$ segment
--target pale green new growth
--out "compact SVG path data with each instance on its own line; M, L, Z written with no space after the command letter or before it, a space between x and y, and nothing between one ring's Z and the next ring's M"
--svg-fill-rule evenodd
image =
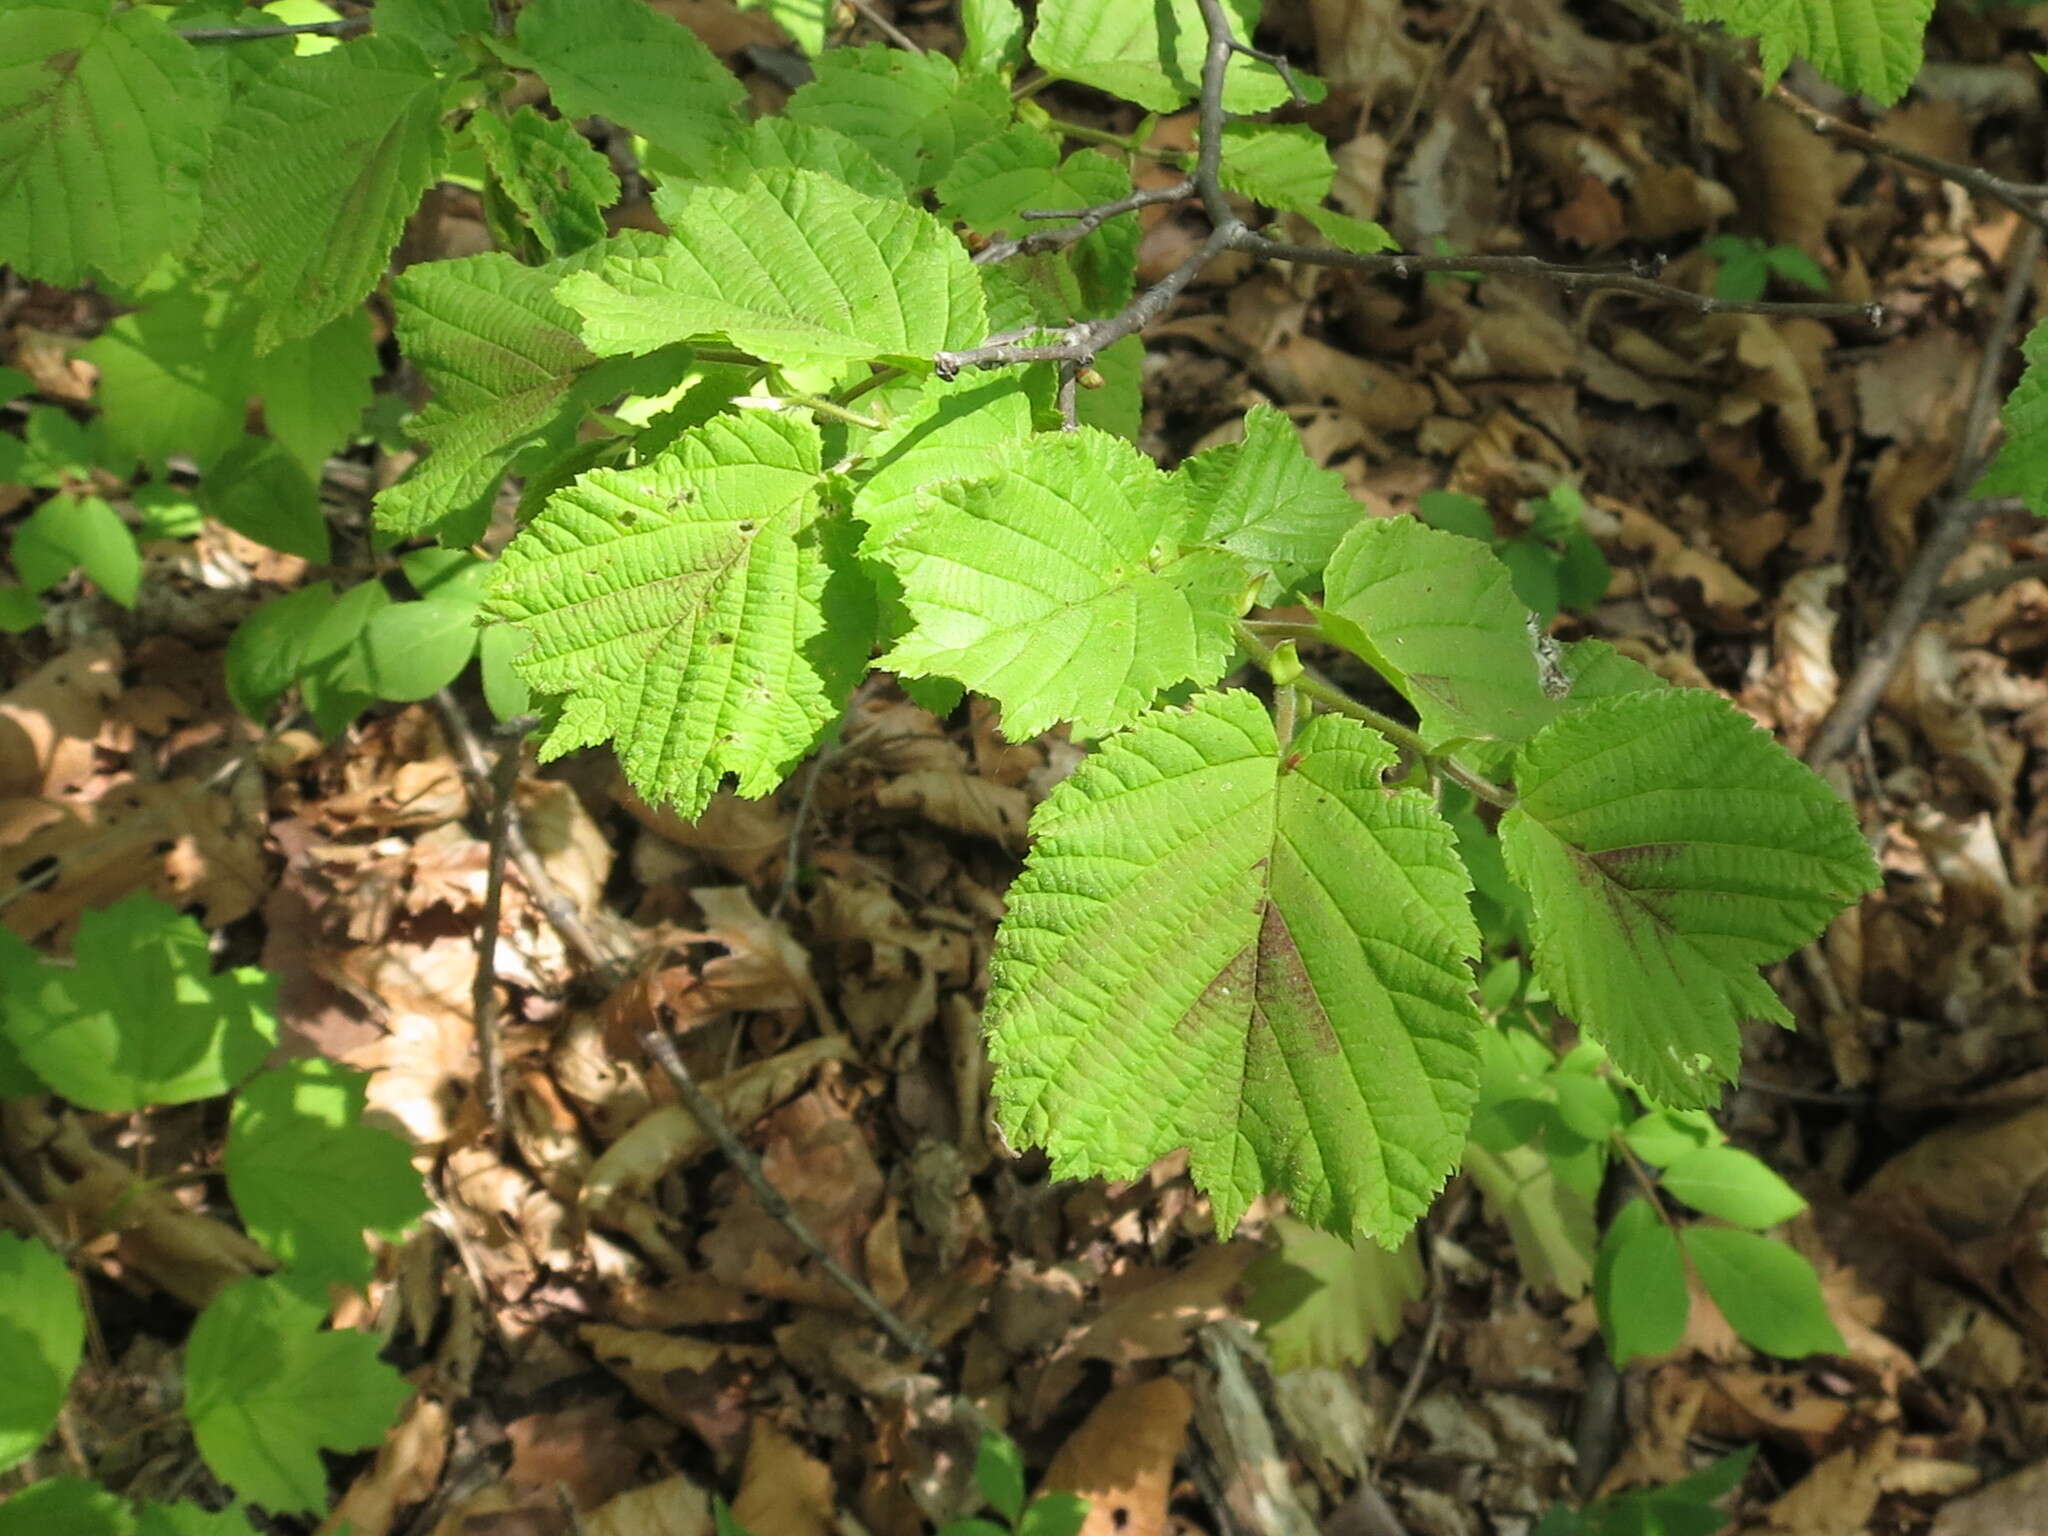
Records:
M742 127L737 111L745 90L694 32L639 0L535 0L519 12L516 37L523 60L546 80L553 103L565 117L603 116L625 126L684 163L700 159Z
M700 184L658 200L657 207L676 234L666 239L636 232L620 237L595 270L570 276L558 286L557 297L584 317L583 340L600 355L641 354L686 338L717 338L778 366L869 360L928 371L932 353L979 343L985 322L979 279L961 243L931 215L905 202L868 197L813 171L772 169L741 190Z
M1500 834L1510 873L1531 898L1535 969L1565 1013L1606 1046L1615 1064L1652 1098L1673 1107L1705 1107L1736 1074L1743 1021L1791 1022L1784 1005L1757 972L1819 935L1833 916L1877 884L1877 869L1848 809L1829 788L1716 693L1678 689L1621 695L1571 710L1526 743L1517 756L1518 804L1501 821Z
M1189 1147L1194 1180L1210 1194L1219 1231L1227 1231L1260 1193L1282 1191L1304 1219L1337 1234L1395 1242L1418 1219L1456 1161L1475 1098L1483 1024L1472 1001L1470 961L1479 947L1452 833L1425 795L1382 782L1396 755L1382 739L1351 720L1318 716L1283 750L1258 699L1240 691L1200 695L1191 708L1158 710L1104 743L1037 811L1035 851L1014 886L995 952L987 1017L1002 1124L1013 1142L1047 1147L1057 1176L1129 1178L1175 1147Z
M1973 497L2017 496L2038 516L2048 517L2048 320L2035 327L2022 345L2027 367L2002 409L2004 438L1994 462L1970 491Z
M555 299L552 290L572 264L527 267L500 252L423 264L410 268L393 286L398 329L406 354L434 387L433 399L411 424L411 433L429 445L431 453L409 477L379 494L376 511L380 528L397 535L414 535L481 496L502 472L508 455L545 428L562 408L579 372L595 360L576 335L576 316Z
M1373 255L1398 249L1398 242L1378 223L1318 207L1310 207L1299 211L1333 246L1358 254Z
M1283 1373L1310 1367L1337 1370L1365 1363L1378 1343L1391 1343L1403 1331L1405 1304L1422 1296L1425 1278L1419 1249L1413 1238L1392 1251L1365 1237L1343 1240L1284 1214L1275 1218L1272 1229L1278 1246L1255 1262L1246 1273L1245 1316L1258 1325L1260 1342L1275 1371Z
M1227 551L1182 548L1196 512L1187 488L1122 440L1085 427L1076 433L1037 435L992 457L983 479L942 484L920 494L916 516L895 522L868 547L899 576L915 627L879 665L911 677L948 676L1000 702L1004 734L1022 741L1065 719L1086 737L1124 726L1176 684L1205 685L1221 677L1232 653L1232 624L1243 604L1244 565Z
M409 43L372 36L322 54L287 58L254 81L230 108L217 134L213 170L204 195L204 224L193 254L195 266L254 304L253 342L257 352L314 333L359 303L381 277L406 220L441 170L446 137L440 123L444 83L427 58Z
M1721 23L1737 34L1759 39L1766 76L1774 83L1794 57L1805 59L1838 87L1866 94L1887 106L1903 96L1920 70L1925 30L1933 8L1933 0L1684 0L1684 13L1689 20Z
M1035 402L1031 373L1018 367L999 371L966 373L950 381L926 379L920 397L891 425L864 444L865 475L852 503L855 516L867 525L865 551L872 553L890 538L917 522L920 490L939 481L986 477L1000 449L1026 441L1033 431L1034 409L1050 406L1049 391L1041 391Z
M835 716L868 654L873 622L855 604L831 614L830 518L820 503L820 438L804 420L751 411L689 430L662 458L633 470L592 472L551 498L541 516L509 545L490 581L485 609L533 637L517 668L538 691L566 695L562 717L545 744L546 756L610 739L634 785L651 801L673 804L686 818L700 813L727 774L737 775L739 793L758 796L774 788Z
M32 0L0 8L0 263L59 287L75 285L97 272L122 283L140 280L163 254L183 248L198 227L197 189L206 172L211 137L219 108L217 89L188 46L172 34L159 14L140 8L116 10L110 0Z
M1158 112L1174 111L1198 97L1207 33L1197 0L1044 0L1029 45L1031 58L1050 74L1082 83ZM1237 56L1229 65L1223 97L1224 109L1235 114L1258 113L1278 107L1289 99L1287 87L1277 72L1265 63ZM1247 40L1255 33L1259 12L1258 0L1224 0L1236 37Z
M1317 466L1309 457L1294 426L1281 411L1261 403L1245 415L1243 441L1214 447L1186 461L1179 471L1205 509L1196 536L1200 542L1215 543L1238 554L1255 569L1264 569L1289 584L1323 569L1347 531L1365 515L1338 473Z

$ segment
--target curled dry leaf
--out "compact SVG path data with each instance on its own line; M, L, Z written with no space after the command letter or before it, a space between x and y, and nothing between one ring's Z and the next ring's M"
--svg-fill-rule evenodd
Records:
M943 828L988 840L1018 853L1024 849L1031 802L1023 789L996 783L974 774L923 772L888 779L876 787L875 802L884 808L910 811Z
M633 792L622 777L615 781L610 794L643 828L664 841L699 854L748 885L755 885L786 856L791 822L778 797L746 800L728 793L715 794L700 817L686 821L669 809L653 807Z

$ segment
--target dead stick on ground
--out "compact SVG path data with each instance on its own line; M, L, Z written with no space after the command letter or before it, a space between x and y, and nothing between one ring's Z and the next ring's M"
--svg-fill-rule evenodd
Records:
M1985 441L1996 413L1998 385L2043 246L2042 230L2029 224L2011 252L2011 266L2001 304L1989 331L1958 446L1957 464L1946 495L1933 514L1928 533L1883 622L1831 710L1808 745L1804 760L1813 767L1823 767L1846 751L1864 728L1934 601L1944 572L1968 543L1982 509L1968 494L1986 462Z
M513 797L521 761L524 737L532 722L522 719L507 726L499 760L491 772L486 891L479 919L476 972L472 992L473 1016L480 1044L488 1118L495 1134L502 1138L507 1128L503 1049L498 1013L496 963L508 842L513 813Z

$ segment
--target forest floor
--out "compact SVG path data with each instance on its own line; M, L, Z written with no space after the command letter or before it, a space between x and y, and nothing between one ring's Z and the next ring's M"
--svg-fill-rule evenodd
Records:
M494 959L507 1073L506 1135L488 1120L473 1003L489 852L488 772L507 746L468 699L379 710L325 744L301 724L260 736L227 702L222 646L252 604L321 574L214 526L154 548L136 612L73 586L39 632L0 643L0 921L35 944L61 947L80 913L145 888L200 916L225 960L274 972L288 1047L369 1070L372 1108L411 1142L435 1207L336 1318L381 1327L421 1394L380 1452L335 1464L339 1510L360 1536L697 1532L716 1490L755 1536L908 1535L969 1508L976 1415L1007 1427L1038 1482L1091 1497L1090 1536L1523 1533L1552 1502L1675 1480L1740 1444L1763 1447L1734 1504L1736 1530L1781 1536L2039 1533L2048 1499L2048 1054L2040 940L2048 845L2048 584L2017 578L1935 611L1833 780L1881 840L1885 888L1774 977L1800 1027L1753 1032L1721 1122L1811 1201L1786 1236L1816 1262L1848 1354L1792 1364L1753 1354L1702 1304L1676 1353L1620 1373L1605 1366L1566 1193L1540 1168L1506 1201L1457 1178L1423 1225L1417 1275L1312 1248L1263 1205L1226 1241L1174 1158L1131 1184L1061 1183L993 1132L978 1017L992 937L1032 807L1080 756L1059 735L1015 745L979 705L937 720L879 679L856 696L839 742L766 801L720 800L690 825L636 801L601 753L518 771L514 804L542 879L513 869ZM2022 225L2013 214L1814 135L1735 78L1600 0L1311 0L1274 6L1262 35L1332 86L1305 118L1333 142L1340 207L1387 223L1408 249L1609 258L1677 251L1666 280L1708 291L1716 232L1805 252L1841 298L1884 300L1884 324L1693 314L1513 280L1393 279L1220 262L1148 337L1143 445L1168 462L1229 435L1254 403L1282 406L1372 516L1404 514L1436 488L1478 497L1506 536L1560 480L1578 486L1613 581L1558 632L1603 638L1675 682L1718 688L1800 751L1880 620L1956 462L1965 410ZM72 1428L102 1478L143 1494L190 1479L194 1459L165 1403L192 1303L250 1263L231 1243L166 1252L144 1228L96 1246L97 1345ZM1939 10L1922 85L1884 131L1927 152L2038 183L2048 6ZM935 1347L916 1360L873 1328L674 1101L638 1036L660 1022L823 1243ZM93 296L11 284L0 299L0 359L73 414L94 410L95 370L72 354L109 316ZM80 1119L93 1145L162 1169L218 1159L217 1107ZM716 0L661 0L774 102L790 60L771 21ZM329 522L366 563L367 495L407 466L367 447L330 467ZM8 1165L61 1230L92 1223L58 1144L12 1141ZM2031 519L1987 517L1950 582L2048 556ZM446 188L407 240L415 259L487 244L474 201ZM1203 232L1198 212L1146 209L1145 275L1167 271ZM951 5L913 0L892 15L919 42L949 47ZM1061 116L1128 133L1097 97L1043 95ZM1159 123L1155 143L1186 147L1184 116Z

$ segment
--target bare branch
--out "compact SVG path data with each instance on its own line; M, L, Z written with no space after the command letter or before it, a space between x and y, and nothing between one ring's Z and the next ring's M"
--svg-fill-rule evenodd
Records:
M187 42L197 44L225 43L305 36L347 38L368 31L371 24L370 16L360 15L310 23L216 27L185 29L177 34Z
M1933 605L1944 607L1958 606L1979 596L1999 591L2025 580L2036 579L2048 580L2048 559L2037 558L1990 570L1940 588L1934 595Z
M848 0L854 10L888 40L893 45L912 54L922 54L925 50L878 10L871 0Z
M993 242L979 251L972 258L976 264L987 264L1061 249L1078 241L1112 218L1152 205L1179 202L1195 195L1195 183L1190 177L1168 187L1139 190L1117 200L1090 208L1074 210L1023 210L1019 217L1029 220L1069 219L1075 223L1017 238Z

